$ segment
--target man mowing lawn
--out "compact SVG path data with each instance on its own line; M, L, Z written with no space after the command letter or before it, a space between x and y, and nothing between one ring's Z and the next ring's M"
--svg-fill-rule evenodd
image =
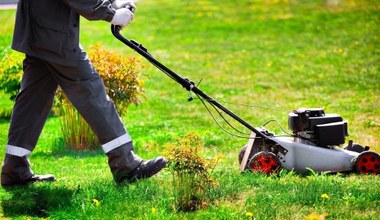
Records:
M19 0L17 8L16 21L12 45L13 49L26 54L23 64L24 72L21 83L21 87L14 105L1 175L1 186L8 186L23 185L37 181L54 181L55 177L51 174L45 175L35 175L31 169L28 158L34 149L51 108L57 87L60 86L71 102L91 127L97 136L108 159L108 163L116 183L131 182L140 179L151 177L165 167L167 161L164 157L159 157L146 161L134 154L132 140L121 120L112 101L107 96L104 83L92 65L85 52L79 43L79 15L89 20L104 20L123 27L129 24L133 18L136 7L130 0Z

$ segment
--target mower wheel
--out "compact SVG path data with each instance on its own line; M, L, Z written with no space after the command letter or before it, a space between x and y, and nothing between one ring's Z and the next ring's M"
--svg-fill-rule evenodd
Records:
M243 159L248 147L248 145L244 145L241 149L238 156L239 164L241 164L243 160ZM252 147L251 151L248 157L248 161L247 164L248 164L250 160L258 151L258 149L253 147ZM246 165L245 170L249 167L246 167L249 165Z
M377 175L380 174L380 155L374 152L370 151L366 151L361 153L354 159L354 168L357 173L362 174L373 174Z
M265 151L261 151L261 152L255 154L250 160L248 164L248 169L249 169L254 172L260 172L266 174L271 174L278 173L282 166L280 161L274 153Z
M247 149L247 145L245 145L240 151L239 155L238 156L239 164L241 164L245 153Z

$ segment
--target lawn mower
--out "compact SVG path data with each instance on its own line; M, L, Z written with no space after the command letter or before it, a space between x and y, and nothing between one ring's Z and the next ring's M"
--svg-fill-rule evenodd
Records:
M248 129L252 133L247 135L248 143L241 149L238 157L241 171L248 171L261 172L267 174L277 173L280 169L293 170L300 173L304 173L309 171L338 173L355 172L361 174L374 174L376 175L380 173L380 155L374 151L369 151L369 147L357 144L350 140L345 148L341 148L348 134L347 123L342 117L336 114L326 114L322 108L302 108L292 111L288 115L288 128L293 132L286 136L273 134L263 126L257 128L248 123L225 107L219 102L209 96L199 89L195 83L190 80L179 75L155 59L143 45L133 40L126 39L120 32L121 28L112 24L111 29L114 36L119 40L144 57L152 64L182 86L188 91L198 97L210 113L211 113L205 103L211 105L219 114L222 117L221 111ZM191 101L192 97L188 99Z

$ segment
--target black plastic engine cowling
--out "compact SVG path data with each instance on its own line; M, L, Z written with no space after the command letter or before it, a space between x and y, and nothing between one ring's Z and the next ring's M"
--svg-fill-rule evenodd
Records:
M323 124L319 124L315 126L315 134L317 142L317 144L321 146L334 145L340 145L345 143L345 137L348 136L347 129L347 122L345 121L340 121L342 122L338 122Z
M326 114L322 108L312 108L308 109L299 109L288 114L288 126L291 131L295 134L305 138L306 133L306 138L312 141L321 146L335 145L339 145L344 144L346 135L348 137L347 128L347 122L343 121L342 117L336 114Z

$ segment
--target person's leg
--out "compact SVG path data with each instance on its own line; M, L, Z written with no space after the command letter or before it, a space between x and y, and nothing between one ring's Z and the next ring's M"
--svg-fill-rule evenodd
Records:
M166 164L166 159L161 157L148 161L144 161L139 157L133 153L133 147L132 140L116 110L114 104L107 95L104 82L94 68L83 51L83 58L78 66L72 67L59 65L52 63L46 63L57 82L74 106L91 127L102 145L103 150L107 155L109 159L109 165L115 181L119 183L125 180L131 181L137 179L146 178L151 176L160 171Z
M20 90L16 98L12 114L8 136L8 142L6 148L6 152L2 168L1 177L1 185L6 186L16 185L36 181L39 177L34 175L30 168L28 157L34 149L43 127L51 108L57 84L50 74L48 70L42 62L37 59L27 56L24 61L24 73L22 79ZM49 180L54 180L54 177L49 176Z

